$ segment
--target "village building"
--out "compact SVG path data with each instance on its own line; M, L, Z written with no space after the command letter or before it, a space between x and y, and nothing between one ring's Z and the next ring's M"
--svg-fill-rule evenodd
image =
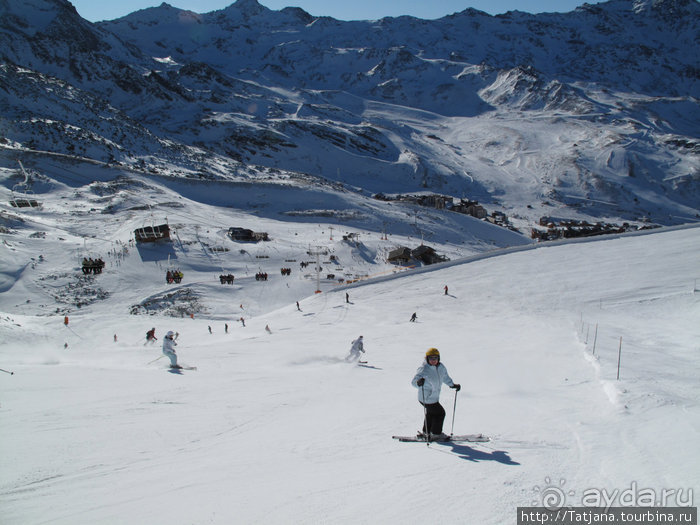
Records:
M387 258L388 262L395 264L408 264L411 259L411 250L406 247L399 247L389 252L390 253Z
M420 205L437 209L445 209L452 205L453 201L452 197L434 194L430 194L428 195L423 195L418 198L418 202Z
M228 235L232 240L236 241L249 242L268 241L270 236L265 232L255 232L249 229L238 227L230 227L228 231Z
M493 211L491 216L486 219L492 223L500 226L504 226L508 224L508 219L505 213L497 211Z
M452 211L472 216L479 219L483 219L487 216L487 212L485 208L475 201L466 200L462 200L457 204L453 205L451 209Z
M412 250L402 246L390 251L387 258L387 261L394 264L408 264L412 261L417 261L426 265L433 264L447 260L445 257L438 255L434 249L426 245L422 245Z
M432 248L426 245L422 245L411 251L411 256L415 259L427 265L433 264L445 261L446 259L445 257L438 255L436 251Z

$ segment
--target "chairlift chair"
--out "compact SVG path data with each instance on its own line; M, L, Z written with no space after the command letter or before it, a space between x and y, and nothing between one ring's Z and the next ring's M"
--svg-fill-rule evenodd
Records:
M134 234L136 242L155 242L161 240L170 240L170 229L168 223L160 225L145 225L134 230Z
M11 206L18 208L34 207L32 208L41 207L41 203L32 197L34 194L29 185L29 178L27 173L24 169L22 162L18 160L22 172L24 176L24 181L17 184L12 188L12 199L9 201Z

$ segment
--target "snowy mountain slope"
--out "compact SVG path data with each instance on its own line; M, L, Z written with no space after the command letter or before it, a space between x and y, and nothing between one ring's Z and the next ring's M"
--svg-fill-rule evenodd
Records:
M10 271L4 288L3 303L24 312L51 314L57 309L70 314L79 306L107 294L123 294L130 302L124 313L142 303L170 303L163 298L176 289L197 304L185 314L204 312L215 317L230 314L228 299L233 295L249 309L246 314L260 311L259 303L284 305L307 296L316 291L316 257L306 252L322 251L322 276L326 287L359 277L390 272L398 268L386 261L390 251L402 245L414 249L424 243L451 259L487 250L532 242L519 234L458 213L423 208L412 204L379 201L338 186L314 184L313 179L284 181L280 172L267 181L262 173L258 179L209 182L119 170L115 167L94 165L88 168L57 157L37 156L33 164L40 172L27 165L41 208L12 208L9 203L17 194L2 188L1 224L8 243L5 265ZM133 245L134 229L166 223L173 229L172 242L154 246ZM236 243L225 235L230 227L243 227L269 233L270 241L255 243ZM84 277L80 270L82 257L104 258L108 269L98 277ZM259 271L271 274L270 280L286 283L287 293L281 294L262 283L249 290L241 284L252 280ZM36 294L29 295L22 285L12 283L15 273L30 266L37 272L29 271ZM188 275L180 287L165 284L166 271L177 267ZM4 187L17 185L19 169L2 171ZM218 276L231 273L236 276L236 285L221 287ZM61 258L37 264L39 256L46 257L46 251L61 253ZM280 268L294 268L291 278L280 276ZM145 281L135 290L130 283L138 280ZM169 310L161 312L179 316L185 312ZM309 269L300 267L300 263L313 261ZM352 241L343 241L343 235L354 234Z
M696 65L689 48L697 37L697 19L700 9L696 1L683 0L649 1L616 0L593 6L585 6L566 14L531 14L512 12L494 17L471 9L432 22L411 17L385 18L377 21L347 22L315 18L297 11L272 11L253 1L241 0L222 10L201 14L180 10L166 4L136 12L123 18L97 24L132 42L151 56L159 56L166 49L177 62L206 61L234 75L247 68L303 88L311 81L316 89L333 89L338 83L331 73L344 74L362 72L382 82L410 72L412 77L444 72L448 83L455 84L451 70L458 71L468 65L484 63L501 70L513 69L526 64L548 76L573 81L599 82L610 87L628 87L632 80L636 91L652 95L697 93L697 79L693 79L692 70ZM684 85L680 86L668 77L647 78L641 73L648 60L652 63L661 56L669 70L682 72ZM338 65L366 60L376 68L352 66L345 70ZM612 62L620 66L614 71L607 69ZM432 87L433 80L421 83ZM626 40L625 48L618 44Z
M563 14L531 15L516 12L494 17L471 9L433 22L406 17L348 23L312 16L298 9L268 10L254 1L240 0L223 10L199 14L163 5L99 24L86 23L64 0L33 0L32 5L8 0L0 28L3 58L0 76L4 145L12 147L4 167L14 167L14 158L30 150L57 152L143 170L206 179L255 176L270 169L335 181L372 192L395 193L424 190L475 199L530 226L544 214L585 220L644 221L673 224L695 220L698 214L697 97L697 1L682 0L646 1L617 0Z
M69 327L62 326L62 314L39 316L27 306L9 304L17 287L32 291L36 272L66 257L63 240L29 238L26 221L21 234L4 235L3 268L20 252L42 241L43 262L10 271L13 288L3 293L1 367L16 374L0 376L1 414L13 424L0 426L2 448L0 492L6 522L197 523L423 522L500 524L514 521L516 506L542 505L545 495L560 489L566 503L578 505L584 495L604 494L617 499L623 490L663 491L668 504L688 504L700 488L698 455L693 452L700 432L697 343L697 295L698 227L580 244L554 245L348 290L351 303L344 302L344 291L327 291L277 309L277 294L287 294L288 281L272 278L264 284L243 277L237 290L207 294L221 301L217 317L198 314L194 318L134 317L125 312L150 275L132 272L138 256L131 254L94 281L121 275L121 285L105 300L71 312ZM427 347L437 346L452 377L464 387L456 399L455 432L485 432L494 440L485 445L416 445L392 442L391 434L414 432L423 416L409 382ZM143 346L143 332L154 325L159 337L168 329L179 331L179 360L199 367L176 376L165 369L157 347ZM343 363L351 339L364 334L369 368ZM235 320L241 295L260 302L244 327ZM295 232L311 245L318 240L318 226L295 224ZM447 432L451 431L454 392L443 389ZM183 239L192 265L205 257L194 255L196 235ZM45 225L66 229L47 207ZM620 382L615 380L620 337L623 342ZM288 255L281 246L272 259L278 264ZM593 326L598 328L594 355ZM415 310L418 322L407 321Z

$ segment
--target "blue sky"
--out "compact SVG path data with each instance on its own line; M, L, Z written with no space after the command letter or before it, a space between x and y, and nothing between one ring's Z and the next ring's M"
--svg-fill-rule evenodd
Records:
M533 13L548 12L568 12L583 4L586 0L401 0L257 0L263 5L273 10L279 10L288 6L301 7L313 16L329 16L341 20L359 20L376 19L388 16L409 15L426 19L433 19L464 10L470 7L492 14L498 14L513 10L519 10ZM115 19L140 9L160 5L163 0L70 0L83 18L92 21ZM166 3L178 8L191 10L198 13L204 13L224 8L232 4L235 0L171 0ZM591 4L599 3L600 0L587 0Z

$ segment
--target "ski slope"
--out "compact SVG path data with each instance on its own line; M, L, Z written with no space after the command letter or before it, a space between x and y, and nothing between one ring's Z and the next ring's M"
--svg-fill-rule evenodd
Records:
M696 281L700 276L700 228L529 249L356 287L328 289L300 300L299 312L290 292L283 307L273 296L288 289L283 279L270 280L241 325L239 301L217 298L214 314L181 318L127 315L129 302L143 284L135 278L105 300L72 313L66 327L62 315L34 314L16 300L19 287L33 291L30 268L5 273L0 321L0 366L15 375L0 373L0 503L3 525L27 524L430 523L514 524L517 506L539 506L553 493L572 506L595 494L618 498L623 491L646 489L664 497L669 505L696 503L700 488L700 382L700 304ZM446 433L487 433L493 440L485 444L416 444L395 442L390 436L415 432L422 423L422 411L410 381L427 348L439 348L443 362L462 391L442 390ZM168 330L178 331L180 363L198 366L198 371L168 372L158 346L143 346L143 333L153 325L159 338ZM344 363L352 339L364 334L368 367ZM248 289L261 284L248 281L239 285ZM61 254L44 252L47 261Z

